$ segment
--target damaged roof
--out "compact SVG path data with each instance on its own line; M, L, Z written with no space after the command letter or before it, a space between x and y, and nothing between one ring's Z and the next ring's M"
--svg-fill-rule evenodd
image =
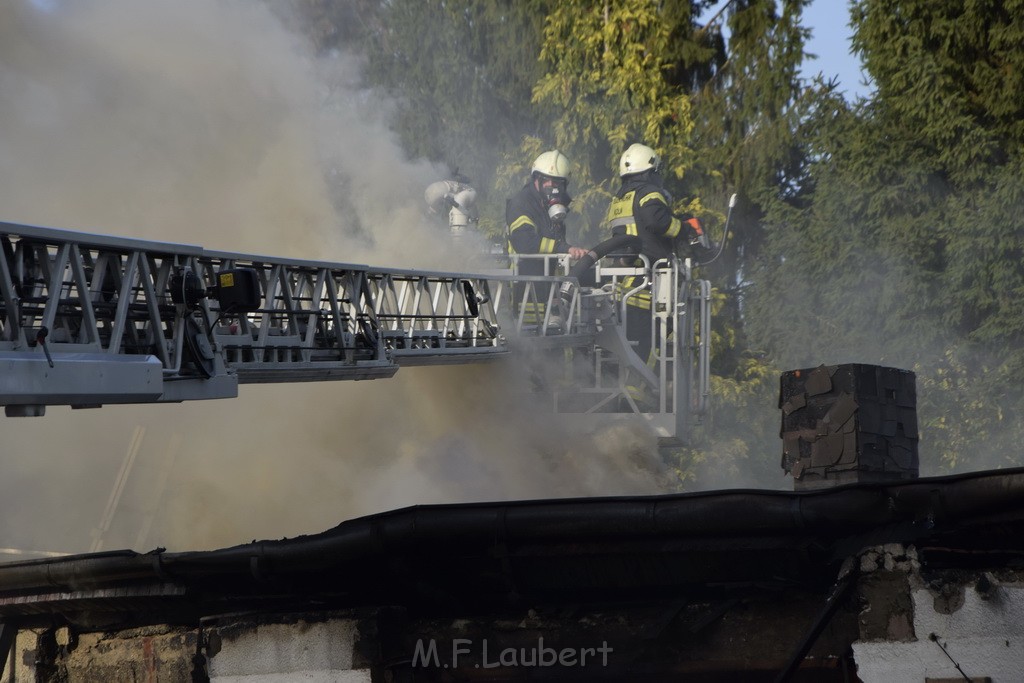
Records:
M0 564L0 619L26 623L58 613L71 622L166 623L245 609L347 608L388 604L422 609L473 610L534 604L586 604L648 600L663 594L725 594L776 587L823 591L834 583L842 561L869 547L890 543L914 544L925 567L1024 566L1024 468L888 483L862 483L811 491L728 490L670 495L416 506L347 521L323 533L290 539L260 541L212 551L139 553L126 550Z

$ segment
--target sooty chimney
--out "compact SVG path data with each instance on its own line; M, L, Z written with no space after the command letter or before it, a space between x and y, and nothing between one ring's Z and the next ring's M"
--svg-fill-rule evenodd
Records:
M780 436L783 440L782 468L793 476L795 490L822 488L858 482L907 480L917 478L919 470L915 375L911 371L865 364L845 364L788 371L781 375L779 405L782 415Z

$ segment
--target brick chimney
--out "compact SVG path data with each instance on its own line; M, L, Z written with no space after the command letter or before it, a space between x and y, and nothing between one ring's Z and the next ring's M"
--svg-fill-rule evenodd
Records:
M789 371L781 374L779 405L782 415L780 436L783 440L782 468L793 476L795 490L814 489L859 482L897 481L917 478L919 469L915 374L911 371L865 364L845 364Z

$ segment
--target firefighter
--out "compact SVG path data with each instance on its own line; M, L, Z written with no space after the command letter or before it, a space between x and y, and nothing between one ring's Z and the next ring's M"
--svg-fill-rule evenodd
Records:
M539 155L533 163L529 180L517 193L508 199L506 206L506 219L509 254L554 254L567 253L575 260L587 254L587 249L570 245L566 239L565 220L571 200L568 189L570 162L559 150L550 150ZM537 286L537 302L527 302L524 322L540 324L544 317L549 288ZM554 274L553 270L547 269L548 261L544 259L528 258L519 260L518 273L522 275L537 275ZM548 324L557 328L562 322L553 311Z
M672 197L663 186L663 179L659 172L660 158L651 147L641 144L632 144L620 155L619 172L622 183L608 209L606 224L611 227L612 234L638 236L640 240L639 253L647 257L651 265L659 260L676 256L676 245L681 240L686 240L691 248L709 248L709 243L700 221L691 214L676 215L672 210ZM637 343L637 354L649 365L653 366L651 316L651 292L649 288L628 297L626 312L626 327L628 339ZM633 278L627 278L622 284L624 291L633 288Z

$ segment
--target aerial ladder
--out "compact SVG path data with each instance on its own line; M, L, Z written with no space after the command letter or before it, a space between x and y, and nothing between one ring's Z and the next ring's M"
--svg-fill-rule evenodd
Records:
M569 274L568 256L548 257L547 276L520 276L515 257L510 267L471 273L387 269L364 265L279 258L208 250L196 245L159 242L0 222L0 400L7 416L41 416L49 404L91 409L106 404L175 402L236 397L239 384L391 378L402 366L487 362L520 354L561 352L569 370L547 389L554 411L602 420L638 415L661 437L686 441L708 408L710 284L693 278L689 260L674 259L625 268L612 260L598 261L588 287ZM629 276L652 291L656 361L649 367L632 351L624 325L624 297L620 282ZM640 380L653 400L639 403L629 390ZM540 320L523 314L530 306L548 311ZM558 310L561 325L549 324Z

